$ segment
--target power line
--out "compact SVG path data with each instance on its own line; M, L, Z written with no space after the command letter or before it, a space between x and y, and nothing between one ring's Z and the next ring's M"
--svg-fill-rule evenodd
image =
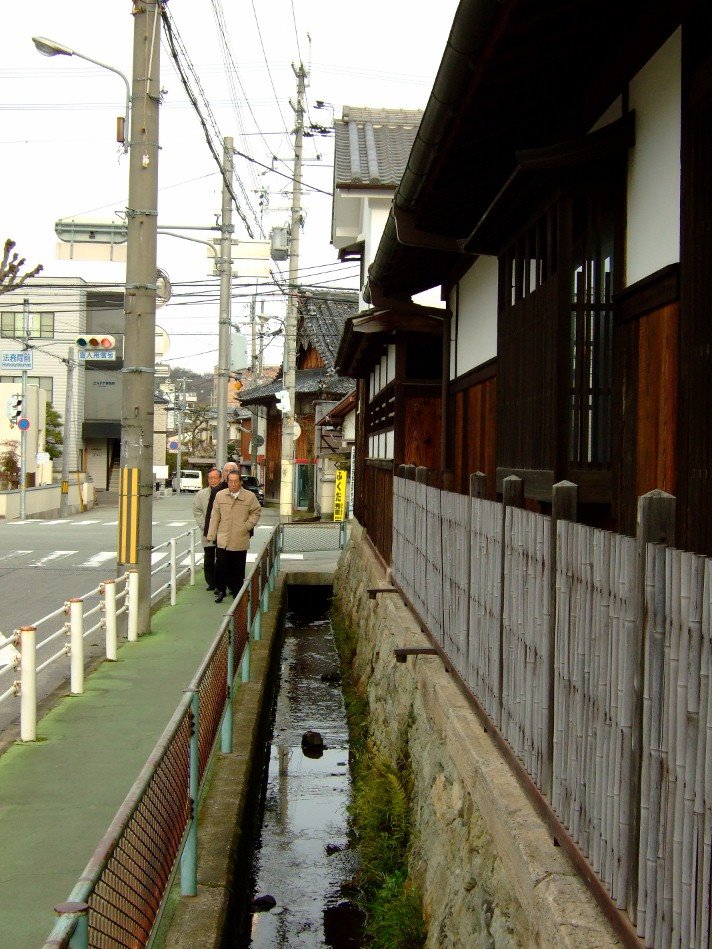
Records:
M238 215L243 222L249 236L254 239L254 234L248 221L240 206L231 183L225 173L223 166L209 132L206 121L202 114L197 99L190 86L181 61L176 44L176 40L182 44L178 32L173 30L172 16L164 4L161 8L161 14L165 27L165 32L168 42L170 55L174 62L178 71L179 77L197 115L204 132L207 143L231 197ZM184 46L183 51L186 60L191 63ZM219 136L219 130L212 119ZM257 220L253 210L251 208L253 216ZM194 70L191 64L191 68L195 76Z

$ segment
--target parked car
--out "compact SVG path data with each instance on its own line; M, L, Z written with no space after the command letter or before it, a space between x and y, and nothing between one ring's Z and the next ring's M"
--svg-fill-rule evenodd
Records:
M178 493L187 492L197 492L203 487L202 478L202 473L198 470L191 470L181 469L179 478L177 473L172 480L172 485L173 491Z
M256 495L260 505L264 506L264 493L257 477L245 475L246 476L242 476L242 486Z

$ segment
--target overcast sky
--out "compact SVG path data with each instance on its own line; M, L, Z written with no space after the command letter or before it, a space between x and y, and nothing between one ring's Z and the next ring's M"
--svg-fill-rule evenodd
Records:
M364 0L348 7L323 0L170 0L169 10L210 107L220 136L232 135L236 148L262 163L289 174L293 152L288 132L292 130L296 80L290 64L302 61L310 71L307 122L331 126L331 109L316 109L318 99L331 104L339 117L343 105L423 109L429 96L457 4L455 0L417 6L398 0ZM0 82L2 193L1 238L12 237L30 264L44 263L45 274L123 283L124 265L55 261L54 221L79 214L105 220L127 206L128 160L115 142L115 118L124 111L125 88L119 77L74 57L43 58L32 46L32 35L46 36L131 75L133 25L130 0L37 0L15 5L4 21ZM166 92L160 120L159 221L160 225L214 225L221 205L219 173L164 43L161 52L161 78ZM169 363L209 372L217 360L217 282L209 278L208 248L166 236L159 238L158 265L167 271L174 286L174 300L158 312L157 321L171 336ZM356 288L355 266L339 265L330 242L331 198L307 188L304 200L306 222L301 244L301 282ZM236 157L237 193L257 235L258 190L269 189L269 210L260 221L265 231L288 222L292 182ZM305 141L303 181L325 191L332 191L333 139L318 136ZM232 317L238 324L248 313L250 291L234 285ZM282 316L284 307L264 291L266 312ZM217 20L224 21L226 44L221 43Z

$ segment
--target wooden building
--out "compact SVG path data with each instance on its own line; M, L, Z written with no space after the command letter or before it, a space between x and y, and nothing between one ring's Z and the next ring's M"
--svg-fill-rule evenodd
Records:
M371 307L348 320L336 361L337 372L358 378L359 403L357 453L364 500L355 513L370 524L369 497L384 498L384 484L398 463L425 465L448 487L467 493L471 472L485 472L488 496L496 497L507 474L522 476L528 507L547 512L553 484L567 478L579 486L580 520L628 533L634 530L637 496L656 487L678 496L678 546L712 554L712 524L707 497L712 467L712 432L709 425L712 339L707 310L712 274L709 264L712 236L712 5L701 2L535 2L531 0L461 0L435 83L367 280ZM412 297L439 286L445 310L418 307Z
M355 292L325 290L314 292L300 291L298 302L296 368L296 395L295 418L301 430L295 444L294 507L313 510L316 473L315 426L315 402L326 400L340 401L354 386L352 380L337 376L334 370L334 358L346 318L357 310L357 296ZM279 499L282 430L281 417L277 404L277 393L285 387L281 374L274 382L241 390L240 402L243 407L264 406L267 410L267 431L265 449L265 496L270 499Z

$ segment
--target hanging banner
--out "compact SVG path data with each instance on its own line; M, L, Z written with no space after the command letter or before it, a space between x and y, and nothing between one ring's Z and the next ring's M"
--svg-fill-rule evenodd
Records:
M347 482L347 471L337 470L335 476L334 512L333 517L334 521L344 521L346 514L346 504L347 494L346 490Z

